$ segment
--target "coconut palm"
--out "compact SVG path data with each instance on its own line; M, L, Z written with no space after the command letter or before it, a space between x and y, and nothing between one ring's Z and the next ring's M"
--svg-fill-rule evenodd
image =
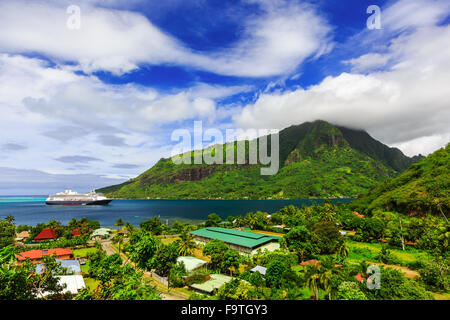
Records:
M341 258L345 258L348 257L349 253L349 248L345 242L344 241L340 247L339 247L337 252L338 254Z
M183 232L180 236L180 240L178 240L179 255L183 256L187 255L192 254L195 248L196 248L196 244L193 240L191 235L187 232Z
M320 278L320 273L318 272L318 268L313 266L307 266L307 269L305 277L306 277L306 284L315 295L317 301L318 298L318 286Z
M319 278L319 282L324 290L326 295L327 293L329 297L329 300L331 300L331 293L332 289L331 282L332 272L331 270L327 270L327 271L321 273Z

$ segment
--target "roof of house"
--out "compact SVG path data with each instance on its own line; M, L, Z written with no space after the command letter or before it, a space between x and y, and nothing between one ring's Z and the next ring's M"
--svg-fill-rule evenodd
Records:
M321 263L319 261L315 259L310 259L312 260L305 261L300 263L300 265L304 266L309 265L317 266Z
M28 238L30 235L28 231L23 231L19 233L15 236L17 237L22 238Z
M364 218L365 216L355 211L352 212L352 213L357 216L361 218Z
M73 254L72 250L67 248L57 248L55 249L31 250L19 253L17 256L18 260L22 261L27 259L28 258L32 260L35 259L39 259L43 257L44 256L55 254L56 256L71 255Z
M111 229L105 228L101 228L94 230L92 234L91 233L91 237L98 236L105 236L109 235L109 234L111 231Z
M262 266L257 265L256 267L255 267L250 270L251 272L255 272L257 271L262 275L264 276L266 273L267 268Z
M44 229L33 239L37 240L54 239L55 239L58 237L55 230L52 228L47 228L45 229Z
M203 283L199 284L192 284L191 287L200 291L204 292L211 293L216 289L220 288L223 284L230 282L230 281L234 279L232 277L220 274L211 274L211 279Z
M85 282L84 281L83 276L79 275L65 275L61 276L56 276L58 279L58 283L61 285L65 284L67 286L63 290L64 293L69 292L73 294L77 294L80 289L86 288ZM45 296L49 294L51 294L47 292L44 292L43 295Z
M186 271L189 272L190 272L208 263L209 262L190 256L181 256L176 259L177 263L179 263L183 262L185 266Z
M191 234L207 238L220 240L229 243L241 246L250 248L254 248L271 241L278 240L280 237L257 233L224 228L214 227L209 227L197 230L191 232Z
M357 274L356 276L355 274L355 277L359 282L363 282L364 280L363 276L361 274Z
M77 274L81 273L81 268L80 264L78 260L67 260L55 259L56 262L60 263L62 268L67 268L68 270L66 271L73 273L73 274ZM44 267L43 264L37 264L35 269L37 273L40 273Z

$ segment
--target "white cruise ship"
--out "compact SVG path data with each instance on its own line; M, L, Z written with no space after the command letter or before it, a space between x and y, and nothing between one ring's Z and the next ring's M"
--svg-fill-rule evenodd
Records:
M66 191L58 193L54 195L49 196L46 200L46 205L107 205L113 200L107 198L102 194L97 194L94 190L86 194L80 194L71 190L66 190Z

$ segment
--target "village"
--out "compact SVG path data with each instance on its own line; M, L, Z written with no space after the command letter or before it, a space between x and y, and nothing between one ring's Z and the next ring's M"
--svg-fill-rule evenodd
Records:
M370 218L347 208L326 203L322 205L300 208L290 206L272 214L259 212L228 218L224 221L217 214L211 214L203 224L176 223L169 226L163 223L156 217L142 222L138 228L119 219L113 229L100 227L99 223L85 218L78 220L74 219L66 226L54 220L16 233L13 244L0 251L0 257L7 257L8 247L15 257L9 262L17 268L32 264L27 270L39 279L39 286L31 288L35 299L98 299L229 300L255 300L380 299L385 292L379 289L381 279L391 279L393 283L381 282L381 286L412 286L411 294L422 299L445 298L447 294L438 288L427 285L426 271L433 266L433 255L421 248L422 239L414 239L405 231L397 240L394 226L382 229L378 219ZM40 284L52 277L56 280L53 287ZM135 288L134 297L125 288ZM403 227L412 226L411 221L405 221ZM15 230L26 229L26 226L17 226ZM397 295L403 292L388 292Z

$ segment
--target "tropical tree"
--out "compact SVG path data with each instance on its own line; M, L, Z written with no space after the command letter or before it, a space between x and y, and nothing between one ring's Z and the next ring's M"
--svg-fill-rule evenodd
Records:
M121 252L121 246L123 242L124 238L124 235L121 233L116 234L112 239L112 242L116 244L118 244L119 255Z
M156 238L149 233L145 231L138 231L140 232L133 233L130 238L129 243L126 249L129 253L130 260L136 263L139 268L145 269L149 269L149 264L161 244L159 239Z
M266 278L266 282L269 287L275 288L279 288L282 282L282 277L284 273L288 270L288 268L286 264L278 260L273 260L275 261L270 262L267 268L265 278Z
M229 248L223 241L217 240L215 239L208 242L203 249L203 253L211 258L211 265L214 270L220 269L223 259L225 253Z
M180 238L177 242L179 250L179 252L178 252L180 256L184 256L189 255L193 253L195 248L196 248L196 244L193 240L193 238L188 232L183 232L180 236Z
M325 292L329 297L329 300L331 300L331 295L332 287L331 283L332 275L332 270L327 270L320 273L319 282L321 286Z
M227 270L230 271L230 276L233 276L233 271L234 271L239 268L239 266L241 258L239 253L235 250L230 248L225 252L221 266L221 267L223 271Z
M121 227L125 225L125 222L121 219L123 218L120 218L116 221L115 226L116 226L120 228Z
M348 257L349 253L349 248L345 241L339 247L337 251L338 256L342 258L344 258Z
M222 219L215 213L211 213L213 214L208 215L208 219L205 222L205 226L208 227L215 227L219 226L219 225L222 221Z
M320 274L315 266L309 265L308 264L305 274L306 286L314 293L316 301L318 298L318 287L320 279Z

